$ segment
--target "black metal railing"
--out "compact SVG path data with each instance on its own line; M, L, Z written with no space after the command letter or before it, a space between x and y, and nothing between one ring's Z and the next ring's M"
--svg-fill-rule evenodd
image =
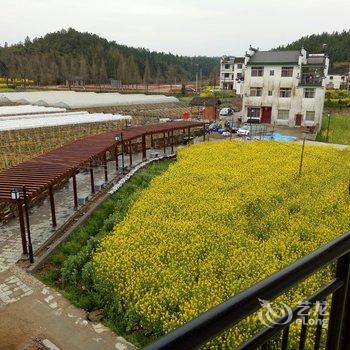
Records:
M301 282L321 269L336 261L336 268L334 274L334 278L292 310L292 315L286 314L271 325L265 328L237 348L240 350L267 349L271 348L269 344L276 339L276 335L280 337L278 348L283 350L296 348L288 348L289 338L289 326L300 317L298 312L302 307L306 314L302 317L308 318L310 310L315 303L324 303L327 298L332 298L327 330L323 329L322 322L317 322L312 348L316 350L320 349L322 332L327 332L324 347L329 350L350 350L350 299L349 290L350 254L350 233L347 233L299 260L248 289L217 306L202 314L188 323L164 336L146 347L145 350L185 350L196 349L256 312L262 308L258 299L273 300L292 288L297 287ZM308 322L303 322L298 340L299 344L297 348L301 350L305 349L308 326ZM324 315L319 313L317 317L317 321L322 321Z

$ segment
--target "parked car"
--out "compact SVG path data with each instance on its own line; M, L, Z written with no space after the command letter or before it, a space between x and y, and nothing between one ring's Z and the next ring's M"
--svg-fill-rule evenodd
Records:
M215 123L211 123L208 127L208 131L209 133L212 132L217 132L220 128L220 126Z
M226 120L225 125L229 131L230 130L233 133L237 133L237 132L240 127L238 122L234 121L227 121Z
M237 130L237 135L240 136L248 136L250 135L251 127L249 125L245 125L241 127Z
M260 124L260 118L258 117L256 118L249 118L247 119L247 123L254 124Z
M196 90L194 88L190 87L186 87L185 90L187 93L196 93Z
M221 109L219 114L221 119L222 116L223 117L231 115L234 113L233 109L228 107L223 108Z

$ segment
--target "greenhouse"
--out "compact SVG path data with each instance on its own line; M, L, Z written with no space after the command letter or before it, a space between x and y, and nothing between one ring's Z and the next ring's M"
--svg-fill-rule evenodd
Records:
M178 102L178 98L161 95L130 94L110 93L77 92L72 91L39 91L35 92L16 92L4 93L0 95L0 101L7 101L24 104L30 104L40 106L64 108L68 109L83 108L105 107L123 105L170 103Z
M0 106L0 116L24 115L28 114L41 113L48 113L65 112L66 110L65 108L49 107L40 106L26 105L18 105L16 106Z
M40 115L32 115L5 117L1 117L0 132L4 131L39 128L56 126L81 124L106 122L110 121L115 122L132 119L130 116L125 116L118 114L112 114L94 113L90 114L86 112L75 112L71 113L44 114Z

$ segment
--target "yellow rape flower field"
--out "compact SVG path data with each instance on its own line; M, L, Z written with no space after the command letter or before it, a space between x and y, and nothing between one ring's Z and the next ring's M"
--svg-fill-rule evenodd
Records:
M158 335L168 332L275 272L348 230L350 226L350 198L348 190L350 178L350 151L306 145L302 176L298 176L301 148L299 143L282 143L267 141L246 142L225 141L218 143L201 143L179 150L176 162L163 174L155 178L130 209L125 219L114 228L114 233L103 240L93 257L93 266L97 278L110 286L126 309L138 315L140 326L149 333ZM210 343L210 347L219 349L235 347L261 326L256 316L252 316L249 321L241 324ZM292 302L300 301L305 294L315 291L322 281L314 277L305 281L299 290L285 297L285 301ZM329 273L328 269L317 277L326 277Z

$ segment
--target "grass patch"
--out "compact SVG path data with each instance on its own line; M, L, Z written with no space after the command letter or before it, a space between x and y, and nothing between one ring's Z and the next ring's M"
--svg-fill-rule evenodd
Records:
M336 114L331 114L329 128L329 143L344 144L350 145L350 115ZM327 114L323 118L322 128L318 134L316 140L323 142L327 142L327 135L328 123L329 123Z
M49 262L36 277L46 284L58 290L77 307L90 311L97 309L104 309L106 315L105 320L108 326L119 334L123 334L128 340L137 345L141 346L147 342L147 335L135 332L131 329L126 333L127 326L118 318L121 310L112 309L107 307L105 297L101 292L101 287L97 290L94 285L92 270L91 258L101 239L111 233L115 225L123 221L130 207L138 198L144 189L147 188L153 178L165 172L173 161L165 160L153 163L141 170L107 200L101 204L84 224L72 233L66 242L60 245L52 256ZM131 321L134 315L129 315Z

